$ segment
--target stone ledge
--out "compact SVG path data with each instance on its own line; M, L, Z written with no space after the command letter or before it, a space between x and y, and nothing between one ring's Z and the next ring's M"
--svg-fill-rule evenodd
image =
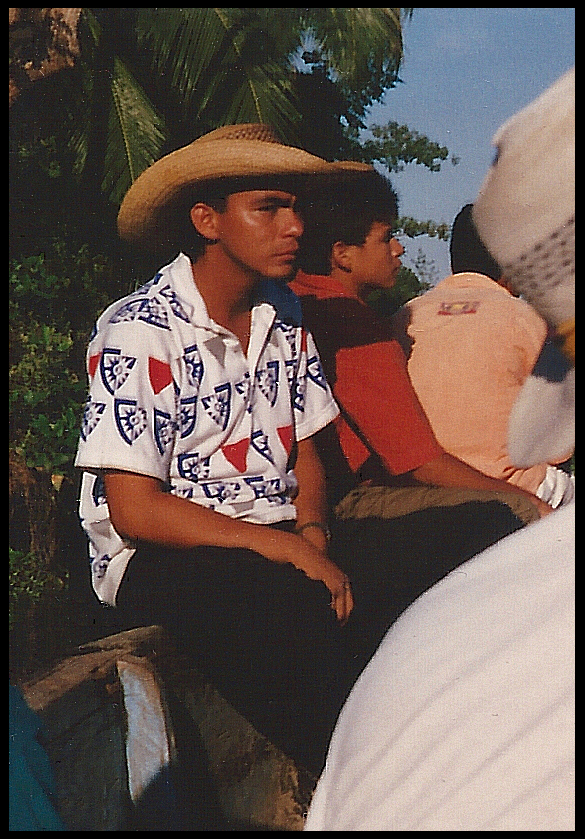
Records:
M20 685L29 706L41 716L45 732L44 744L55 771L61 817L71 830L209 829L242 830L302 830L316 779L292 761L250 725L197 670L176 655L164 631L159 627L145 627L122 632L79 647L77 653Z

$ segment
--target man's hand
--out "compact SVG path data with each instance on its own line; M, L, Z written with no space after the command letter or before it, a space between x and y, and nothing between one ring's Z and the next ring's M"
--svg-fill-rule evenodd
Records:
M311 579L323 582L331 593L331 607L335 612L338 620L343 626L347 621L353 608L354 604L350 581L346 574L328 557L324 549L318 548L313 542L301 535L276 531L272 531L275 537L274 542L274 549L261 551L267 558L279 562L289 562L302 571Z

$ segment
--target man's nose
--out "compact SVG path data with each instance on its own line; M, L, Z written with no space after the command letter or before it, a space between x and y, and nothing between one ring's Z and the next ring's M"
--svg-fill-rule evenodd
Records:
M304 230L304 223L299 213L294 208L283 208L284 218L284 226L286 235L294 236L295 238L299 238L302 234Z
M391 240L391 251L393 256L398 257L402 256L404 254L405 250L401 243L397 239L393 238Z

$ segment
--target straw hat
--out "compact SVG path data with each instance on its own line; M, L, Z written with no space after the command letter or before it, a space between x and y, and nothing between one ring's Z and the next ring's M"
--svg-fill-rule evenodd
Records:
M152 243L160 234L159 226L167 216L170 208L180 205L186 195L193 196L193 187L239 179L265 178L271 176L328 176L336 178L372 171L370 165L349 161L330 163L299 148L282 144L268 125L249 123L221 127L158 160L142 173L130 188L123 201L118 214L118 230L121 238L134 243Z

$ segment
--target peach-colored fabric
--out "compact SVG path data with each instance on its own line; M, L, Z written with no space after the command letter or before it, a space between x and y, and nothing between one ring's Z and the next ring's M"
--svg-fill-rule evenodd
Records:
M526 378L531 372L547 335L547 325L533 308L488 277L475 273L459 273L447 277L428 292L408 302L393 320L397 335L409 355L408 370L411 380L440 444L448 451L482 472L536 492L546 473L546 462L522 470L513 465L507 449L508 420L514 402Z

